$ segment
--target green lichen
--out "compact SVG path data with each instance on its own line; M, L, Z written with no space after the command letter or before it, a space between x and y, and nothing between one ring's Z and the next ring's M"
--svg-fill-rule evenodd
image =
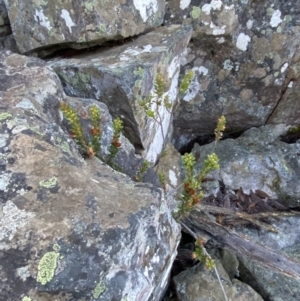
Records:
M42 187L48 188L52 188L56 186L57 182L58 181L56 177L51 177L51 178L47 180L43 180L39 182L39 185Z
M120 300L123 301L128 301L128 295L126 295Z
M287 15L284 17L284 21L287 22L291 22L293 19L291 15Z
M57 137L56 140L58 146L64 151L71 155L72 155L69 144L65 141L61 141L63 140L59 137Z
M84 5L87 11L92 12L94 9L94 3L92 2L86 1L85 0Z
M5 113L1 113L0 116L0 121L4 120L8 118L11 118L13 116L9 113L3 112Z
M196 19L200 17L201 10L200 7L193 6L191 13L191 17L194 19Z
M57 258L61 255L57 252L53 251L51 252L47 252L42 258L39 263L38 268L37 282L39 282L43 285L44 285L51 281L54 275L57 265Z
M145 72L145 70L143 68L139 67L139 68L133 71L133 73L137 76L141 76L139 77L144 78Z
M140 88L142 86L143 82L142 80L136 80L134 86L135 87Z
M56 252L59 252L60 251L60 247L59 244L57 244L55 243L52 248L54 248L52 249Z
M100 24L99 29L101 32L106 32L106 25L104 24Z
M22 299L22 301L32 301L32 299L30 297L26 296L25 295Z
M98 299L103 292L105 291L106 287L105 283L102 281L98 283L92 293L93 294L93 298L96 299Z
M274 12L274 9L270 7L270 8L267 9L267 14L270 16L272 16Z

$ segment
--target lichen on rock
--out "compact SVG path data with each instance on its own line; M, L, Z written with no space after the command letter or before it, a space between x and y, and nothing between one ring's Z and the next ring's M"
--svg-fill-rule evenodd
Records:
M57 260L60 254L59 253L55 251L51 251L44 254L44 255L40 261L38 267L37 283L38 282L39 282L43 285L44 285L51 281L54 275L57 265Z

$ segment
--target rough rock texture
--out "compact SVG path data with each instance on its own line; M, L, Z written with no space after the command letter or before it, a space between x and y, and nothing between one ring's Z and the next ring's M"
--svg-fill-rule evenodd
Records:
M246 282L259 292L265 300L288 301L295 301L299 300L300 280L280 272L258 263L249 257L238 256L240 262L239 269L241 279ZM300 240L299 233L299 217L285 217L279 220L273 220L271 224L279 230L278 234L268 232L263 230L258 233L256 230L247 228L239 229L237 232L246 236L252 241L281 253L295 261L299 266L300 262L299 245Z
M161 0L151 0L141 1L133 0L129 1L119 0L108 1L96 0L86 1L81 0L51 1L51 5L46 1L34 1L20 0L14 1L8 0L4 0L6 4L10 21L14 35L21 53L25 53L39 48L43 48L53 46L53 49L61 47L67 47L82 48L101 43L107 40L111 40L122 39L142 33L147 30L157 27L162 23L165 10L165 1Z
M12 34L7 36L1 37L0 38L0 49L3 49L11 51L17 53L19 53L19 51L17 47L16 42Z
M10 23L8 17L8 13L5 5L4 0L0 0L0 29L2 26L9 25Z
M194 31L193 37L182 73L193 68L195 75L190 90L181 100L180 105L174 118L174 136L176 148L181 148L188 142L202 135L212 134L217 120L220 115L224 114L227 119L227 129L231 132L243 130L268 123L300 123L300 104L297 97L299 90L299 80L300 26L298 17L300 13L300 1L245 1L213 0L209 1L169 0L165 20L165 24L192 24Z
M288 144L284 142L280 141L280 135L286 132L288 128L284 125L269 125L259 128L253 128L247 131L237 139L227 139L219 142L214 150L220 159L220 170L214 171L208 175L222 181L229 189L238 189L242 187L245 193L249 193L249 191L258 189L264 191L271 197L277 198L288 207L297 207L300 203L300 188L299 184L300 172L300 158L299 154L300 146L300 140L293 144ZM200 152L203 159L213 151L214 143L201 147L196 144L193 152ZM198 169L201 165L203 160L200 160L197 164Z
M207 270L204 266L200 264L192 268L181 273L174 278L178 300L181 301L207 301L209 300L214 301L225 300L223 293L214 270ZM216 260L216 266L222 282L224 289L229 300L242 301L246 300L249 301L263 301L262 297L249 286L247 284L243 283L236 279L235 278L232 282L226 273L222 265Z
M181 156L171 143L168 143L164 149L157 168L157 173L159 174L163 174L164 176L165 183L165 187L166 191L175 189L182 184L182 172L180 162L181 164Z
M170 125L171 115L164 106L160 106L159 111L162 118L162 125L165 137L162 137L160 125L151 118L147 118L145 110L138 103L154 91L154 83L157 73L161 73L166 81L166 92L169 97L169 101L175 104L178 92L178 77L181 60L192 32L190 27L184 27L177 25L162 27L143 36L128 44L93 53L84 54L71 58L58 59L48 62L58 74L63 84L66 95L96 99L106 104L114 118L119 116L123 119L125 127L124 134L136 148L138 151L145 150L144 157L150 161L155 162L162 149Z
M48 69L42 61L1 51L0 84L1 107L0 116L0 229L0 262L1 268L0 299L13 301L22 300L135 300L159 300L165 288L179 238L179 227L173 219L161 191L147 184L132 182L128 177L113 170L95 158L85 162L79 155L74 142L60 127L59 101L66 99L55 73Z

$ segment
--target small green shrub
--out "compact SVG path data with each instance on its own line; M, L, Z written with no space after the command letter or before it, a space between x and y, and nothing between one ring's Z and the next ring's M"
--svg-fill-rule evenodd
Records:
M143 181L145 175L147 171L150 166L150 162L147 160L145 160L142 164L136 176L135 175L135 179L138 183L139 182Z
M84 138L83 129L78 116L74 109L65 103L61 101L60 108L64 116L67 120L71 128L71 137L76 141L80 151L85 157L91 157L95 156L109 165L115 169L119 170L118 166L112 162L118 152L121 145L119 140L123 127L123 123L120 118L116 118L113 122L113 130L114 130L112 142L111 143L107 160L104 160L99 154L101 146L102 130L100 124L101 117L100 112L96 105L92 105L89 110L90 115L91 119L91 128L90 130L91 138L89 142Z

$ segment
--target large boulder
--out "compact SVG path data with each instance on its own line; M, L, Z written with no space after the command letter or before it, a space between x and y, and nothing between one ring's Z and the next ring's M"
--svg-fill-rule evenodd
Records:
M22 53L52 47L52 50L68 47L79 48L83 48L102 43L108 40L122 39L142 33L147 30L157 27L162 24L165 8L165 1L161 0L149 0L141 2L136 0L130 1L117 0L111 1L84 1L80 0L76 1L69 0L65 1L52 1L51 3L40 1L38 2L22 0L15 1L5 0L12 29L19 48Z
M159 300L166 287L171 266L175 256L180 232L179 226L172 218L167 201L163 196L162 191L148 184L136 183L126 176L113 170L96 158L84 161L78 152L74 141L60 128L61 118L59 111L59 101L67 101L56 73L52 72L41 60L1 51L0 88L1 101L0 122L1 127L0 134L0 263L1 267L0 300L24 300L114 300Z
M300 10L300 1L237 1L233 2L228 0L194 1L169 0L165 20L166 24L180 23L192 25L194 30L192 41L182 73L192 68L195 73L189 92L181 98L180 104L174 117L174 140L176 148L180 149L190 141L204 135L212 134L217 120L219 116L225 115L227 119L227 131L232 132L242 131L253 126L259 126L269 123L286 123L295 124L300 122L300 104L297 100L299 93L299 78L300 28L298 21Z
M300 145L300 140L291 144L281 141L280 136L286 133L288 128L286 125L268 125L263 127L250 129L237 139L228 139L218 142L217 146L213 143L201 147L196 143L193 152L201 153L201 158L196 165L197 171L201 168L204 158L213 151L217 154L220 160L220 169L210 173L209 176L223 182L229 189L236 190L242 188L246 194L253 190L262 190L272 198L278 199L288 207L298 207L300 203L300 188L299 184L300 170L300 160L299 153Z
M154 84L158 72L164 76L166 93L173 106L176 102L178 93L178 76L182 58L192 33L191 26L172 25L160 28L138 38L134 41L125 45L75 56L70 58L58 58L49 62L52 67L61 79L66 94L70 96L82 97L95 99L105 103L108 107L113 117L122 117L125 128L124 134L136 148L137 152L145 151L144 157L151 162L155 162L162 150L170 127L172 109L168 111L162 104L158 109L162 121L157 122L152 118L148 118L144 108L140 105L140 101L147 97L150 93L154 94ZM157 110L154 104L153 111Z

